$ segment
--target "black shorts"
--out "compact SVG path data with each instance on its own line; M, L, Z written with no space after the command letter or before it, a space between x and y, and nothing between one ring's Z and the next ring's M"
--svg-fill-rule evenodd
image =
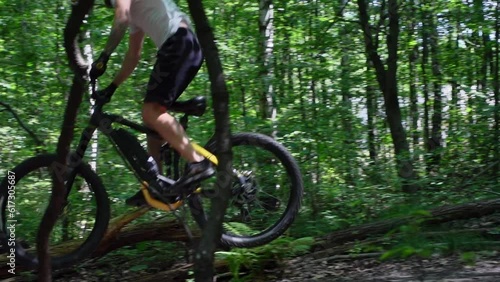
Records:
M202 65L203 57L200 45L195 34L190 29L180 27L177 32L167 39L160 49L157 54L157 59L150 77L144 102L156 102L168 108L173 102L175 102L195 76Z

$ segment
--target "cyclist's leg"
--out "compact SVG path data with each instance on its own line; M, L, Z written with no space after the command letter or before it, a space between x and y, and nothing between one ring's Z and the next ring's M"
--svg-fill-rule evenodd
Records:
M196 152L190 143L187 135L182 127L173 116L163 110L164 107L156 103L149 103L151 102L143 104L143 117L146 124L155 130L175 149L180 153L183 158L190 162L195 162L203 160L203 157ZM154 146L159 146L159 144L148 143L148 145L154 153L160 148L151 148Z
M193 33L184 28L178 28L180 29L163 44L157 54L157 60L155 64L148 83L146 95L142 111L143 120L145 125L156 130L165 141L169 142L172 147L178 151L187 160L193 162L202 160L203 158L197 154L189 142L189 140L182 126L169 114L166 111L171 104L178 98L196 74L201 66L203 58L200 47ZM161 143L155 138L151 137L147 139L148 143L148 150L150 154L155 160L161 172L160 152ZM145 202L141 191L127 200L127 204L132 205L143 205Z
M149 82L147 92L142 111L144 122L158 132L189 164L184 181L190 182L211 176L214 172L210 163L197 153L191 144L185 131L175 118L167 112L168 108L182 93L195 76L201 66L203 59L201 48L195 35L189 29L181 27L173 36L169 38L159 50L157 60Z
M175 149L188 161L193 162L202 160L202 157L197 154L190 144L186 134L181 126L171 115L166 112L168 108L181 94L194 77L201 66L202 58L201 50L193 33L186 28L181 28L163 44L158 52L156 62L149 81L142 111L144 122L156 130Z

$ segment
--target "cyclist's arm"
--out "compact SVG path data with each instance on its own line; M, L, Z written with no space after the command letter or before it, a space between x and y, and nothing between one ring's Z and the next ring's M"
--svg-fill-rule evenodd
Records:
M116 0L115 14L114 16L113 25L104 51L109 57L116 48L120 42L123 38L128 27L129 22L130 12L131 0Z
M120 70L114 78L113 82L117 87L126 80L136 67L140 59L144 38L144 33L142 30L138 30L131 34L130 33L129 42L129 46Z

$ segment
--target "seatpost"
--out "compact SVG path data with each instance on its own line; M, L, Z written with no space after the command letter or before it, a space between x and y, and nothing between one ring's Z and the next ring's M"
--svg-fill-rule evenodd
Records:
M180 118L180 122L181 126L185 129L183 130L187 130L188 126L188 116L189 115L185 114Z

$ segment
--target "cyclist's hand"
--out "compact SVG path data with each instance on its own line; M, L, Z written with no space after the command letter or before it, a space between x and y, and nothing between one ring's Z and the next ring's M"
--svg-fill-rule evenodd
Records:
M105 103L109 102L111 98L115 91L116 91L117 87L114 83L111 83L109 86L102 90L97 91L92 94L91 97L93 99L101 101Z
M90 78L94 80L101 76L105 73L107 67L107 63L109 59L109 56L105 53L103 52L96 61L93 62L92 65L90 72Z

